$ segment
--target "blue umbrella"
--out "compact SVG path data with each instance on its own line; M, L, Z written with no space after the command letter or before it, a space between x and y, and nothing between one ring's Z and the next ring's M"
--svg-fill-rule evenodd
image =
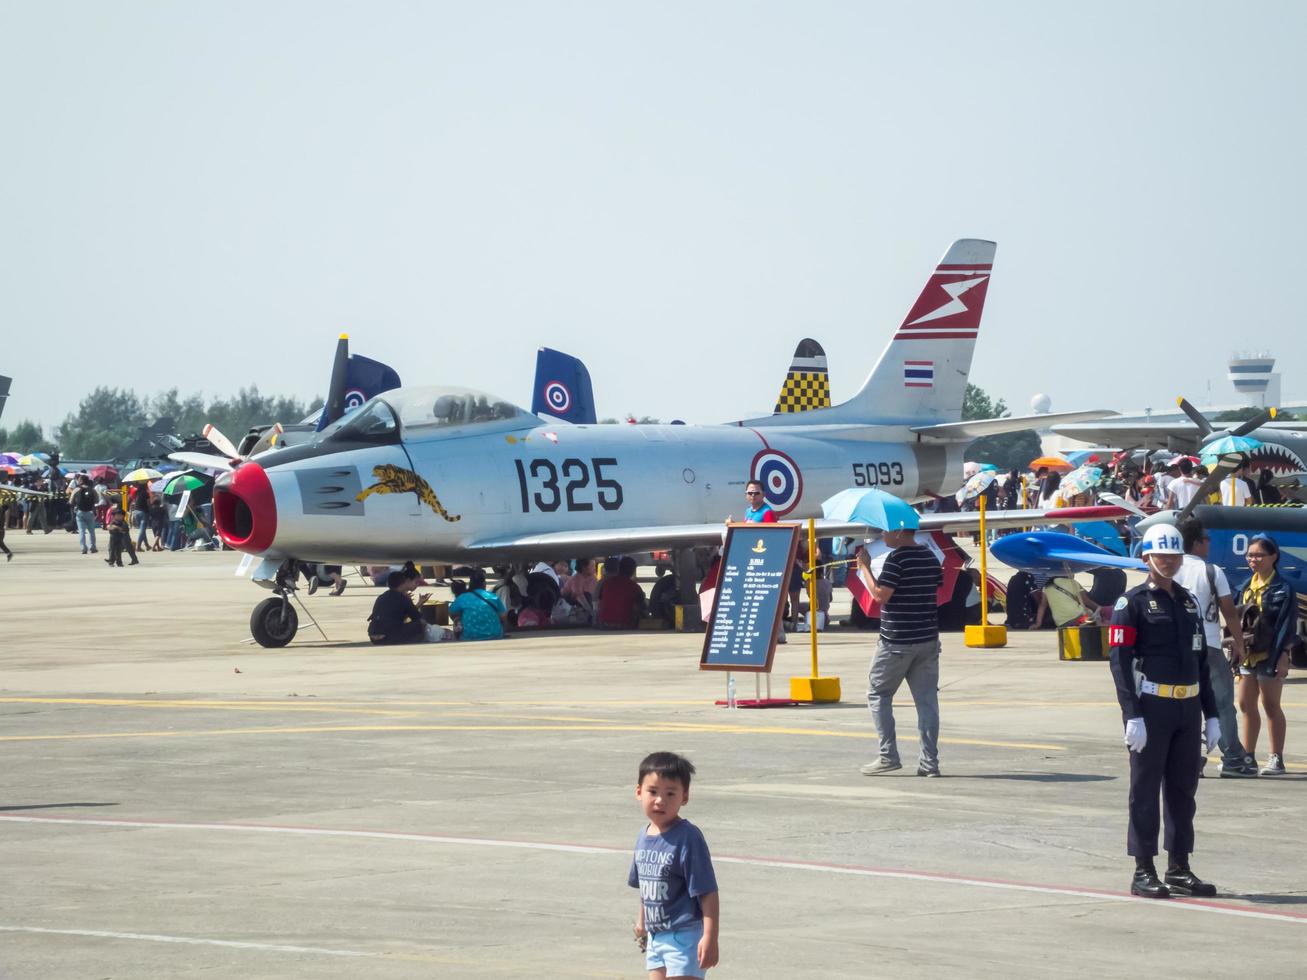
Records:
M1262 447L1262 443L1257 439L1245 436L1225 435L1214 440L1203 446L1201 450L1201 458L1203 463L1210 466L1222 455L1231 454L1250 453Z
M848 523L861 523L885 531L905 529L917 529L920 525L919 515L907 502L884 491L873 488L862 489L852 488L837 493L822 503L823 516L828 519Z

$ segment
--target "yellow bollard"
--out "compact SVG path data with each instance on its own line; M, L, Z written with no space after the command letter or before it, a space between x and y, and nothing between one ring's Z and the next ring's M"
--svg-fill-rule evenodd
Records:
M979 531L981 554L980 564L981 582L980 587L981 625L966 625L964 635L964 642L967 647L987 648L1002 647L1006 645L1007 637L1006 627L1002 625L989 625L988 620L987 542L985 521L986 499L983 493L979 499Z
M808 567L806 575L808 585L809 603L808 623L810 638L811 662L811 677L790 677L790 699L794 701L815 702L838 702L841 698L840 677L819 677L818 662L818 632L816 628L816 619L818 609L815 572L817 564L815 520L810 518L808 524Z

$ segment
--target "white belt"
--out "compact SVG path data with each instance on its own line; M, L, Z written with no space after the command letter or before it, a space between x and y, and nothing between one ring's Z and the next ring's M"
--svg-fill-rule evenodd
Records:
M1153 695L1164 698L1175 699L1187 699L1199 696L1199 687L1198 683L1186 685L1159 684L1146 679L1140 679L1140 693Z

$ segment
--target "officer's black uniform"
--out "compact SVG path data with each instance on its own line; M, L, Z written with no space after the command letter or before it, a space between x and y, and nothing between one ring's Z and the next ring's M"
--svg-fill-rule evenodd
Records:
M1168 889L1159 887L1150 859L1156 854L1159 825L1159 790L1165 800L1165 847L1171 856L1168 884L1184 894L1209 894L1215 891L1192 876L1186 861L1194 846L1193 820L1201 754L1202 716L1215 717L1217 712L1206 663L1206 644L1202 620L1192 594L1173 582L1171 593L1156 585L1151 574L1147 582L1126 592L1114 607L1109 634L1111 667L1124 719L1143 718L1147 741L1142 752L1130 752L1128 853L1137 858L1136 885L1144 869L1151 873L1151 886L1135 893L1165 897ZM1141 693L1143 680L1170 687L1156 694ZM1202 888L1191 890L1176 871L1182 871Z

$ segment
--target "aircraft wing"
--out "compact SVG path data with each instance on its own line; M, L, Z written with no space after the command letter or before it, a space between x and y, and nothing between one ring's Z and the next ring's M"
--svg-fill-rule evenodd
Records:
M1033 429L1057 428L1059 423L1074 423L1111 417L1119 413L1108 410L1091 410L1077 412L1053 413L974 420L911 427L910 431L922 437L952 441Z
M725 525L721 523L617 528L602 530L565 531L475 541L466 546L467 551L509 557L603 555L722 544ZM986 527L1003 528L1122 519L1129 513L1118 507L1093 507L997 511L986 513ZM978 512L922 515L920 530L956 533L977 530L979 523ZM819 519L815 523L818 537L866 537L873 532L866 525Z
M1053 563L1065 563L1078 566L1105 567L1113 567L1134 570L1146 570L1147 566L1141 559L1105 553L1090 555L1083 551L1068 550L1054 548L1045 552L1045 557Z
M1149 422L1136 419L1121 421L1106 420L1058 423L1051 427L1055 433L1085 442L1110 445L1165 446L1170 439L1196 446L1200 443L1202 436L1192 424L1184 421L1164 422Z

